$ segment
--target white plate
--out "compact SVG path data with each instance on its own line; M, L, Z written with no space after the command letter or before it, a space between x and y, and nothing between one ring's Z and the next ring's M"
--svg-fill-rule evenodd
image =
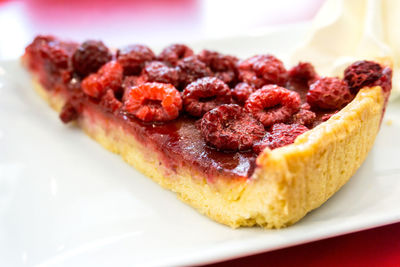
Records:
M400 221L400 168L398 162L400 143L400 104L392 103L388 110L380 133L373 149L364 164L350 182L320 208L312 212L294 226L280 230L268 230L252 228L234 230L210 220L177 199L173 193L167 191L136 171L117 156L105 150L78 129L63 125L56 114L32 90L28 77L16 61L0 62L0 266L17 266L41 264L45 266L132 266L203 264L275 249ZM254 35L194 43L195 48L207 47L244 56L259 52L272 52L280 56L293 47L304 34L304 28L295 27L263 35ZM387 124L388 119L392 120L392 126Z

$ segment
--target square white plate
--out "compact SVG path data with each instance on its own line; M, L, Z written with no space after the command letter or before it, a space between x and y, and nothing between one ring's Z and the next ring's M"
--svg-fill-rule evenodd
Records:
M364 164L350 182L320 208L312 212L294 226L280 230L267 230L256 228L232 229L214 222L177 200L174 194L163 189L128 165L117 156L105 150L78 129L62 124L57 115L33 91L28 77L16 60L0 63L0 266L18 266L38 264L42 266L135 266L203 264L275 249L400 221L400 167L398 163L400 148L400 104L391 102L374 147ZM295 26L260 35L255 34L200 42L192 45L198 49L206 47L241 56L271 52L281 57L299 41L304 33L304 27Z

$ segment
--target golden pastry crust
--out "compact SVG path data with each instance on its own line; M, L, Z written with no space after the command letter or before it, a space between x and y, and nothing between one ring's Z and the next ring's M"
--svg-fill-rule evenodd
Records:
M120 155L138 170L164 187L177 193L179 198L218 222L234 227L259 225L268 228L279 228L291 225L322 204L345 184L361 165L372 146L379 130L384 104L384 98L382 88L377 86L370 88L362 88L353 101L327 121L299 136L293 144L273 150L266 149L257 159L257 167L250 180L230 181L216 177L214 184L208 184L203 174L186 167L180 167L173 173L165 166L161 165L158 153L147 148L120 125L106 117L104 114L85 108L78 121L78 125L90 136L109 150ZM45 90L39 83L33 82L36 90L55 110L60 111L65 101L65 97L61 93Z

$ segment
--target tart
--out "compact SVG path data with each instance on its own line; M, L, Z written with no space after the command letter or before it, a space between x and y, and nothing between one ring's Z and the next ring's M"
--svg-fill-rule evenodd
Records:
M186 45L176 44L168 46L158 55L145 45L133 45L113 51L100 42L91 40L82 43L66 42L52 36L38 36L27 47L22 59L23 64L32 75L34 88L59 114L63 123L74 122L91 137L109 150L122 156L124 160L164 187L175 192L180 199L216 221L234 227L259 225L268 228L281 228L295 223L312 210L320 206L349 180L364 161L377 135L391 89L391 68L384 64L371 61L358 61L349 66L342 77L320 77L310 63L302 62L288 70L280 60L271 55L257 55L243 60L206 49L197 54Z

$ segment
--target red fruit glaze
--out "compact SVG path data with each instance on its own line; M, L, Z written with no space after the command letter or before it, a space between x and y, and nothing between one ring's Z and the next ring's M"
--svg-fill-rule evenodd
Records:
M131 45L117 51L117 57L118 61L124 69L124 75L139 75L144 67L146 62L150 62L156 58L152 50L144 45L136 44L138 45Z
M350 102L354 96L352 95L346 82L338 78L330 77L325 77L317 80L317 81L310 85L310 88L307 94L307 102L314 108L328 109L329 110L340 109Z
M122 67L119 63L115 61L111 61L106 64L100 68L98 72L90 75L83 80L81 84L82 89L84 93L92 97L97 98L101 96L108 88L116 92L120 89L122 83L123 75L123 71Z
M257 88L261 87L268 84L275 84L283 86L287 80L287 71L281 61L275 57L271 55L258 55L247 59L240 62L238 67L239 75L240 80L252 85Z
M373 85L376 86L381 86L386 95L388 99L392 86L392 69L388 67L386 67L382 70L382 74L380 78L376 81L375 81Z
M225 104L211 110L204 115L201 121L201 132L203 137L209 145L221 150L242 151L251 149L254 142L259 141L264 135L265 131L263 125L246 112L239 105L233 104Z
M124 110L127 114L132 115L143 121L150 122L160 122L173 120L177 118L182 107L182 100L179 91L173 86L169 84L155 83L145 83L132 87L129 91L124 102Z
M216 78L212 77L205 77L198 80L188 85L185 89L182 94L182 98L185 111L193 116L200 117L207 112L212 109L222 104L231 103L231 92L228 86L222 81Z
M110 89L108 89L104 95L102 97L99 103L99 105L105 109L105 111L112 113L116 112L122 107L122 103L117 99L116 98L114 94L114 91Z
M159 60L163 61L172 65L172 66L176 66L176 65L181 59L194 55L194 53L192 49L191 49L187 46L183 44L173 44L169 46L163 49L163 50L158 57Z
M260 153L267 147L271 149L275 149L284 146L294 143L295 139L300 135L305 132L309 130L308 128L302 125L298 124L289 124L278 123L273 125L271 129L264 137L260 142L256 143L253 148L256 152Z
M352 64L345 69L344 74L344 79L348 84L353 94L357 94L358 90L365 86L370 85L381 77L382 73L382 68L380 64L371 61L367 61L363 60L364 61L358 61Z
M266 127L270 126L276 123L284 122L290 119L293 114L299 111L301 102L300 97L296 92L274 85L266 85L260 89L250 95L245 104L245 109L249 112L256 118Z
M329 120L332 116L338 112L339 111L335 111L332 113L328 113L321 116L321 122L323 122Z

